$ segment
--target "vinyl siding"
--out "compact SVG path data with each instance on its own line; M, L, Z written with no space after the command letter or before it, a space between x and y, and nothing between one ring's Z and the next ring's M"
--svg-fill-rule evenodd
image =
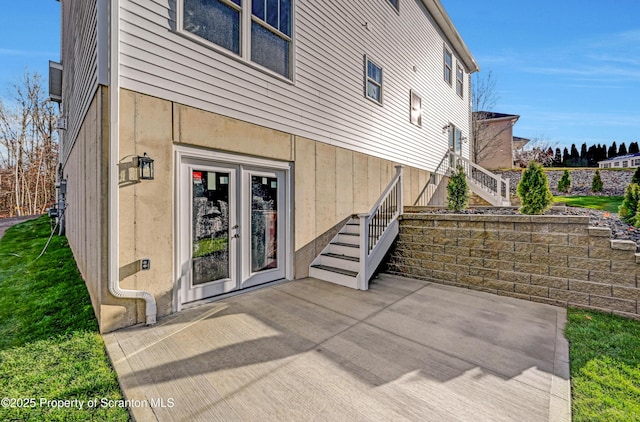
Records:
M447 42L420 1L403 0L399 14L384 0L372 0L365 6L359 1L321 1L299 0L295 2L293 81L287 82L229 55L221 53L176 32L176 3L157 0L122 0L120 15L121 44L120 71L122 87L296 135L429 170L435 169L447 147L447 134L441 128L450 122L462 129L464 136L469 137L469 98L459 98L455 89L443 80L443 45ZM383 68L383 106L376 104L364 96L364 54ZM423 103L423 123L420 129L409 122L409 93L412 88L421 96ZM469 75L465 70L465 95L469 92ZM464 68L455 51L449 46L456 62ZM468 155L468 143L464 143L462 152Z
M64 165L67 160L80 131L81 126L97 90L98 81L98 5L99 1L78 1L62 0L62 9L63 31L62 35L63 93L63 114L67 119L67 128L62 138L61 161Z

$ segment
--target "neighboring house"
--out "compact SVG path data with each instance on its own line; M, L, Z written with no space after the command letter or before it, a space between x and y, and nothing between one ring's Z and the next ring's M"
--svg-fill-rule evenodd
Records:
M470 108L470 74L479 69L439 0L386 0L329 2L306 0L61 0L62 22L61 63L51 66L52 98L62 102L61 180L66 188L65 232L89 290L100 326L104 332L176 312L193 302L283 279L307 277L310 264L350 216L369 210L393 177L395 164L403 165L403 203L414 204L447 153L450 138L460 156L469 157ZM146 158L153 159L154 178L142 179L139 172Z
M506 168L512 168L514 164L514 152L524 147L529 141L529 139L517 137L513 137L513 127L518 120L520 116L508 114L484 111L473 112L474 135L476 138L474 142L474 146L475 150L473 154L475 162L480 166L491 169Z
M635 154L630 154L607 159L598 162L598 168L633 168L640 167L640 153L633 153Z

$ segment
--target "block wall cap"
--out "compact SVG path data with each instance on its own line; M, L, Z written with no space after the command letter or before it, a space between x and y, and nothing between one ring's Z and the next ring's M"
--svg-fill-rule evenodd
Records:
M610 237L611 235L611 230L610 228L598 227L589 227L588 230L589 231L589 235L599 237Z
M636 251L637 247L637 246L636 242L629 240L611 240L611 249Z

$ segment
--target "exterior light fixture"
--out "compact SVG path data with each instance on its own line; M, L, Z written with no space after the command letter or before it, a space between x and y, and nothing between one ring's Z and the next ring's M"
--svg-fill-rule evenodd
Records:
M139 180L154 180L154 160L149 157L146 152L141 156L137 156L138 166L137 164Z
M443 134L447 132L451 129L451 123L450 123L446 125L442 128Z

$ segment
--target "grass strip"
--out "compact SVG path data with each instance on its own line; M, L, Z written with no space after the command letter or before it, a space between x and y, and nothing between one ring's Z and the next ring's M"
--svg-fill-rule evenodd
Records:
M625 422L640 421L640 322L608 314L571 308L568 311L568 322L565 329L565 334L570 344L571 379L572 395L573 422L617 422Z
M89 400L124 400L114 372L110 365L85 284L78 271L66 238L54 235L46 252L37 260L50 235L50 224L46 216L11 227L0 241L0 391L5 399L0 407L0 420L75 421L97 420L104 421L129 421L130 417L127 409L122 407L98 406L89 407Z
M618 213L618 207L621 205L624 198L623 196L554 196L554 201L564 203L568 206L577 207L589 208L598 210L602 210L614 213Z

